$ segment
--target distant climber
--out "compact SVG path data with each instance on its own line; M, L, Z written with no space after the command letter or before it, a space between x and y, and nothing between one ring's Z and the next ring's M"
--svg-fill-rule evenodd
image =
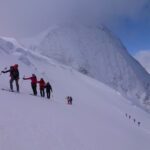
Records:
M41 97L45 97L45 82L43 78L41 78L40 81L37 81L38 84L39 82L40 92Z
M70 105L72 105L72 100L73 100L71 96L67 96L66 99L67 99L67 103Z
M13 88L13 83L15 80L16 84L16 89L18 93L19 91L19 75L18 64L13 65L15 66L10 66L10 69L5 71L2 71L2 73L6 73L10 72L10 90L13 91L14 91Z
M141 124L141 122L138 122L138 126L142 125Z
M37 93L37 79L35 74L32 74L32 76L27 78L23 78L23 80L31 80L31 85L33 92L33 93L36 97Z
M49 100L51 95L52 89L52 87L48 81L45 86L47 95L47 97Z

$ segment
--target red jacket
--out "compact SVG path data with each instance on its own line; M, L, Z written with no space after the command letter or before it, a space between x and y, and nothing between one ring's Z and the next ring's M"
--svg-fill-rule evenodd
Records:
M36 82L39 83L40 89L44 89L45 87L45 81L42 79L39 81Z
M24 78L22 79L27 80L31 80L31 84L37 84L37 79L35 75L34 77Z

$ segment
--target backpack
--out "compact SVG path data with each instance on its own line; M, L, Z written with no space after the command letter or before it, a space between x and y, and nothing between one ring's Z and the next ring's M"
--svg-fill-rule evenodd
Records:
M11 77L15 78L13 79L18 79L19 77L19 73L18 69L17 69L13 67L11 69Z

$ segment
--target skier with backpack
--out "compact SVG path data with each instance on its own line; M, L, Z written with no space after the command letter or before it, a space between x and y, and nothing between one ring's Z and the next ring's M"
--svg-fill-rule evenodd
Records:
M47 95L47 98L50 99L51 91L52 93L52 87L48 81L45 86Z
M37 83L39 83L40 93L41 97L45 97L45 89L44 91L45 86L45 82L43 78L41 78L39 82L38 80Z
M37 93L37 79L35 74L32 74L32 76L27 78L24 77L23 80L31 80L31 85L33 92L33 93L36 97Z
M2 73L8 73L9 71L10 75L10 89L13 93L14 90L13 89L13 83L15 80L16 84L16 89L18 93L19 91L19 75L18 64L13 65L15 66L10 66L10 69L5 71L2 71Z

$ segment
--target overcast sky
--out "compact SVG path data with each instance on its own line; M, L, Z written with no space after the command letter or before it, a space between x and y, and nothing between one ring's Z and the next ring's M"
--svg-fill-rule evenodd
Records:
M84 18L88 18L90 17L105 23L123 42L128 49L132 52L143 49L150 49L150 0L0 0L0 35L5 36L9 36L13 37L18 38L30 37L36 35L49 27L53 24L65 18L69 18L71 16L79 16Z

